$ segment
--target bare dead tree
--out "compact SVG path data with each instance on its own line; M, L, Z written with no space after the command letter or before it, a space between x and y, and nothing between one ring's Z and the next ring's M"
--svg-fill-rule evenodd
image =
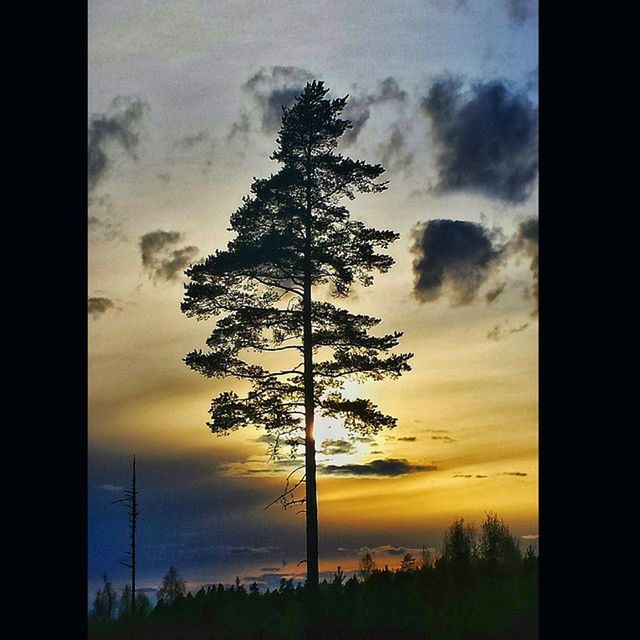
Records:
M126 507L129 518L130 540L130 549L125 552L128 557L127 561L122 559L121 564L131 570L131 611L133 616L135 614L136 576L136 537L137 517L139 513L137 509L136 461L134 453L132 468L132 478L130 488L125 490L122 498L113 502L113 504L122 503Z

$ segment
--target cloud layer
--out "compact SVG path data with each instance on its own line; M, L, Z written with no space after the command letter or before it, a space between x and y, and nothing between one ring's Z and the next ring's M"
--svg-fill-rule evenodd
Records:
M435 81L421 103L421 110L431 121L438 171L437 191L444 193L463 191L475 192L510 203L522 203L529 197L538 171L537 132L538 110L525 94L498 80L477 83L465 92L461 80L449 76Z
M361 464L331 465L324 465L319 467L323 473L334 475L371 476L383 476L392 477L409 474L414 472L433 471L437 470L437 467L432 465L417 465L409 463L407 459L400 459L391 458L387 459L377 459L367 463Z

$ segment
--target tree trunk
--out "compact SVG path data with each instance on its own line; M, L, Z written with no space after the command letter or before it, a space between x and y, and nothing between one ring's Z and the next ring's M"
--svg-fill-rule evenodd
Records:
M312 265L311 258L312 237L310 167L310 147L307 154L307 181L306 196L307 212L305 242L303 317L304 384L305 424L305 476L306 500L305 504L306 516L306 546L307 584L313 588L319 584L318 563L319 554L318 545L318 522L314 425L314 391L311 292Z
M134 454L133 461L132 486L132 506L131 529L131 607L132 615L135 615L136 571L136 531L137 509L136 469L136 460Z

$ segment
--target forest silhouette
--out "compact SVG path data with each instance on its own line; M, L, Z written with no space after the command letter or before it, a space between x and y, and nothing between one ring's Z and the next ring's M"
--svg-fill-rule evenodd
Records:
M119 597L105 576L105 585L98 590L89 619L89 638L111 640L240 640L327 640L331 639L460 640L532 640L538 637L538 557L530 545L523 554L519 543L502 520L490 512L478 531L460 517L446 531L440 552L435 554L425 548L421 558L406 554L397 569L379 565L368 551L362 556L358 570L348 577L338 566L332 580L323 580L316 589L283 577L279 589L259 591L257 583L204 586L195 593L187 593L184 582L172 566L160 586L155 608L141 592L135 614L130 611L128 586Z

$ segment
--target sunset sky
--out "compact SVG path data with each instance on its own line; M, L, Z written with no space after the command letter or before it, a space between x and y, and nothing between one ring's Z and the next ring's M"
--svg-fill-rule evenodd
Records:
M132 455L137 455L139 483L139 587L156 588L170 565L175 565L190 587L239 579L271 586L304 570L304 516L266 505L280 492L292 462L270 463L262 433L251 429L216 438L206 426L210 399L225 389L244 388L233 380L208 380L187 368L181 359L194 348L203 348L214 322L197 322L180 313L185 267L227 245L229 218L248 192L253 176L264 177L278 168L268 157L274 149L281 111L310 79L323 80L334 97L350 96L345 115L355 124L338 149L350 157L384 165L390 185L385 193L359 196L349 207L353 217L370 226L396 230L401 237L389 250L397 264L368 288L357 288L342 306L383 319L378 332L404 331L399 351L413 351L412 370L400 379L348 387L398 419L398 427L369 441L349 440L340 423L317 419L320 570L353 569L367 547L380 565L396 566L407 551L418 555L423 545L438 550L444 530L459 515L480 524L487 511L496 511L526 546L538 536L538 391L537 2L533 0L311 0L201 1L89 0L89 372L89 586L91 595L105 571L119 587L127 580L127 570L118 564L127 547L126 512L113 502L128 482Z

